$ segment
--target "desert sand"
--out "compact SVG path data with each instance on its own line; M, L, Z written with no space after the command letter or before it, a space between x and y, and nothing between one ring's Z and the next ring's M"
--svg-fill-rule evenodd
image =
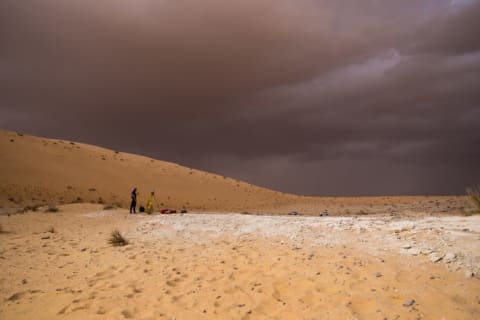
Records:
M177 164L75 142L56 139L49 139L25 135L21 133L0 130L0 208L21 209L27 206L89 202L111 204L128 208L130 190L136 186L140 189L139 204L145 205L150 191L155 190L159 206L178 209L185 208L195 211L266 213L273 214L285 214L293 211L315 215L327 208L331 214L347 215L356 214L462 214L473 210L467 197L461 196L344 197L309 197L283 193L256 186L231 178L185 167Z
M394 217L390 216L334 217L280 216L208 213L204 214L131 215L125 209L103 210L102 205L74 204L60 207L57 213L32 212L0 217L3 230L0 236L0 319L316 319L477 319L480 315L480 280L477 276L480 269L480 216L460 217ZM114 248L107 240L112 229L119 229L130 244Z
M0 319L390 319L480 319L480 216L466 196L340 197L307 197L277 192L225 177L180 166L176 164L69 141L34 137L2 130L0 136L0 283ZM136 185L140 190L139 204L144 206L149 190L156 190L158 203L154 214L128 214L129 191ZM124 246L113 246L108 241L113 230L118 230L130 242ZM188 209L189 213L164 215L157 213L160 208ZM318 216L327 208L330 216ZM294 210L299 215L287 215ZM48 212L51 207L59 212Z

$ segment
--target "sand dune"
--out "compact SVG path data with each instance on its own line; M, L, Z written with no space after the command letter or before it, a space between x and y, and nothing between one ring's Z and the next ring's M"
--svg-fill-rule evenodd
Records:
M0 319L348 319L478 319L480 315L480 221L467 197L305 197L277 192L232 179L162 161L73 142L41 138L4 131L0 134L0 270ZM120 208L105 210L104 204L127 206L132 186L141 188L140 204L144 204L148 191L154 189L158 196L158 207L188 208L193 214L159 215L133 215ZM118 229L129 241L128 246L114 247L107 241L113 229ZM45 212L49 205L58 205L60 212ZM327 218L318 216L325 208L331 213ZM284 215L292 211L299 212L298 216Z
M2 167L2 173L0 182L1 204L5 206L45 203L97 202L119 203L126 207L129 200L129 192L136 185L140 191L139 201L144 204L150 191L156 190L159 205L178 208L185 207L195 210L219 210L228 208L240 210L246 208L262 207L273 201L289 199L293 196L283 194L225 177L184 167L176 164L74 142L33 137L6 131L0 131L0 156Z
M108 204L117 203L124 207L128 205L130 190L135 186L140 188L139 202L144 205L150 190L156 190L158 204L157 209L162 207L200 211L248 212L265 213L287 213L293 211L306 214L317 214L325 209L329 210L331 214L418 214L461 213L472 210L471 205L466 197L375 197L353 198L331 197L307 197L281 193L233 179L185 167L176 164L75 142L29 136L7 131L0 131L0 160L2 172L0 176L0 206L6 208L45 204L62 204L76 202L99 202Z

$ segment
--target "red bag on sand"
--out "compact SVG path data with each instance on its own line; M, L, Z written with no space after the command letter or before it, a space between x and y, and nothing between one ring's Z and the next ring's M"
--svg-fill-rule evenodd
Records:
M164 209L163 208L160 212L163 214L167 214L176 213L176 210Z

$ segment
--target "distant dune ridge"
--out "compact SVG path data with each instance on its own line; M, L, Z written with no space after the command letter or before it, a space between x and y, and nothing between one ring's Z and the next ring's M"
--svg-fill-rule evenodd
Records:
M60 204L78 202L90 202L128 206L130 190L136 186L140 190L139 205L145 205L149 192L155 190L158 205L156 209L169 208L208 211L288 213L293 210L308 214L315 214L325 209L331 210L331 214L356 214L414 212L438 213L456 211L471 210L471 205L466 197L376 197L354 198L326 197L306 197L283 193L256 186L230 178L189 168L173 163L153 159L146 157L107 149L85 144L57 139L50 139L31 136L9 131L0 130L0 206L7 207L47 204Z

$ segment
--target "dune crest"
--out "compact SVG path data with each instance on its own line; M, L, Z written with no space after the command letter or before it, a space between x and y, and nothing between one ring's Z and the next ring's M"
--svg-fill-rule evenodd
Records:
M173 163L70 141L42 138L5 131L0 131L0 157L2 165L2 174L0 178L1 204L17 204L21 205L41 203L52 203L57 204L77 202L118 203L126 206L129 200L129 192L136 185L140 191L139 203L145 203L150 190L156 190L158 202L166 207L185 207L196 210L215 210L234 209L238 210L264 206L269 203L270 199L287 200L294 196L273 191L230 178L189 168Z

